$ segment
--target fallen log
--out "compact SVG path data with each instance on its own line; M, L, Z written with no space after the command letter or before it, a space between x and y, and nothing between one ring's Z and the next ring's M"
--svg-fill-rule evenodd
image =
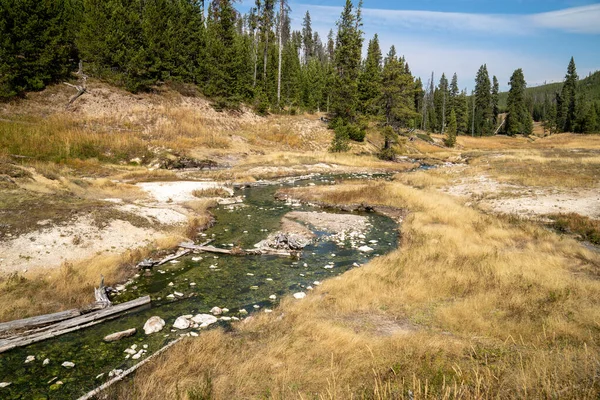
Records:
M271 249L264 248L256 249L246 249L246 250L237 248L231 249L223 249L212 246L207 246L197 245L190 243L181 243L180 247L196 251L207 252L211 253L233 255L237 256L256 255L274 255L288 257L293 256L297 256L300 252L294 252Z
M191 253L192 251L193 250L187 249L183 251L167 257L162 260L155 265L160 266L165 264L168 262L175 260Z
M23 334L0 340L0 353L2 353L15 348L24 346L35 343L88 327L105 321L117 317L121 314L144 306L150 304L151 300L149 296L145 296L128 302L115 305L94 312L69 319Z
M81 315L81 311L77 309L69 310L45 315L32 317L8 322L0 323L0 332L12 331L21 329L32 328L59 322L64 320L73 318Z
M181 337L169 343L148 357L132 367L125 371L121 374L106 382L97 388L89 392L85 395L80 397L78 400L87 400L91 399L95 397L108 388L114 384L122 380L142 366L161 354L174 345L182 340L185 337Z

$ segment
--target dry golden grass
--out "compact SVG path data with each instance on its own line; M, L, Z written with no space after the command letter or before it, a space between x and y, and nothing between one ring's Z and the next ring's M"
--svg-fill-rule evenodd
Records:
M413 211L402 225L402 248L327 282L301 302L285 299L273 315L260 314L248 323L236 325L233 334L217 330L186 341L140 371L132 384L123 385L115 396L126 399L203 398L347 399L354 398L383 399L413 398L417 399L546 398L596 399L599 393L600 282L582 271L581 265L591 270L600 268L600 257L574 242L528 223L495 218L464 207L450 197L434 191L413 189L396 182L384 183L352 183L342 186L295 190L297 197L334 203L365 203L405 208Z
M199 189L192 191L192 195L198 198L215 197L229 197L231 196L229 192L223 188L219 187L214 187L216 188L211 188Z

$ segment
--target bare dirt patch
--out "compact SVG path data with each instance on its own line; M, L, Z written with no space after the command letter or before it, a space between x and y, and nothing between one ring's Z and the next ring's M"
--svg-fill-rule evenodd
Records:
M321 212L306 212L294 211L296 212L291 212L286 215L287 218L309 224L319 230L334 234L349 231L362 232L367 229L369 222L368 218L364 216L348 214L337 214Z

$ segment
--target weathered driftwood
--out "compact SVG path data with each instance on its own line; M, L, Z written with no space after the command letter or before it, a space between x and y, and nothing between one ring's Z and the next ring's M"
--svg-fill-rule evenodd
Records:
M288 257L293 256L298 254L295 252L285 251L279 250L262 248L258 249L246 249L246 250L237 248L231 249L223 249L211 246L207 246L195 245L191 243L181 243L180 247L196 251L206 252L220 254L235 255L239 256L252 255L274 255Z
M8 322L0 323L0 332L13 331L15 330L33 328L54 323L55 323L81 315L81 311L76 309L69 310L45 315L32 317Z
M181 341L185 337L181 337L169 343L148 357L132 367L125 371L121 374L106 382L97 388L89 392L85 395L80 397L78 400L87 400L92 399L97 396L102 392L114 384L122 380L142 366L158 356L177 343Z
M168 262L175 260L191 253L193 251L189 249L187 249L183 251L167 257L162 260L155 265L160 266L167 263Z
M104 284L104 277L105 276L101 275L101 281L99 287L94 289L94 292L97 305L98 304L104 308L108 307L112 304L109 298L108 297L106 288Z
M0 353L16 348L39 342L94 325L116 317L125 312L150 304L151 301L149 296L145 296L128 302L108 307L101 310L69 319L32 331L6 339L0 340Z

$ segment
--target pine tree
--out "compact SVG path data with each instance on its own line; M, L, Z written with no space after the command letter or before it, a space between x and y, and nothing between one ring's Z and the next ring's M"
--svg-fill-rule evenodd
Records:
M492 125L495 130L498 124L499 106L499 84L498 80L494 74L493 79L493 84L491 93L492 109Z
M573 131L575 120L575 115L577 91L578 77L574 60L573 56L570 61L561 93L561 104L560 117L562 125L560 127L564 133Z
M354 122L357 107L358 97L358 93L357 80L360 72L362 41L362 22L360 16L360 6L354 14L354 8L351 0L346 0L345 6L338 22L338 31L336 40L334 60L335 78L332 90L331 102L332 112L335 117L340 119L345 123L350 123Z
M526 84L522 69L516 69L512 75L509 83L510 87L507 103L507 114L505 128L507 134L513 136L517 134L523 134L527 136L532 133L532 118L526 104L525 93Z
M434 98L435 114L437 117L435 124L432 128L433 131L444 133L445 127L449 114L449 88L448 81L444 73L443 73L440 79L440 81L434 93Z
M302 25L302 31L303 51L304 57L303 61L306 66L312 57L314 53L313 34L311 22L311 17L309 12L307 9Z
M401 59L398 59L394 46L392 46L385 60L382 75L382 81L380 102L380 106L386 125L392 127L396 132L399 128L409 126L412 120L417 114L414 109L414 81L411 75L407 74Z
M377 101L381 91L382 56L377 34L369 43L366 61L362 72L359 78L358 86L359 100L359 108L362 113L368 115L377 115Z
M77 4L67 0L44 1L36 0L0 0L0 99L14 96L30 90L41 90L48 84L67 77L77 63L77 53L74 45L75 33L75 20L79 18L80 10Z
M474 127L475 133L479 136L487 136L493 133L492 128L492 106L491 85L488 73L487 67L485 64L480 67L476 77L475 94Z
M456 143L457 129L457 122L456 115L454 110L451 110L447 132L446 131L447 136L445 140L445 142L446 146L450 147L454 147L455 143Z
M469 120L468 109L469 111L469 99L466 90L463 90L457 98L455 109L454 108L457 122L457 134L468 134L469 126L468 124Z

